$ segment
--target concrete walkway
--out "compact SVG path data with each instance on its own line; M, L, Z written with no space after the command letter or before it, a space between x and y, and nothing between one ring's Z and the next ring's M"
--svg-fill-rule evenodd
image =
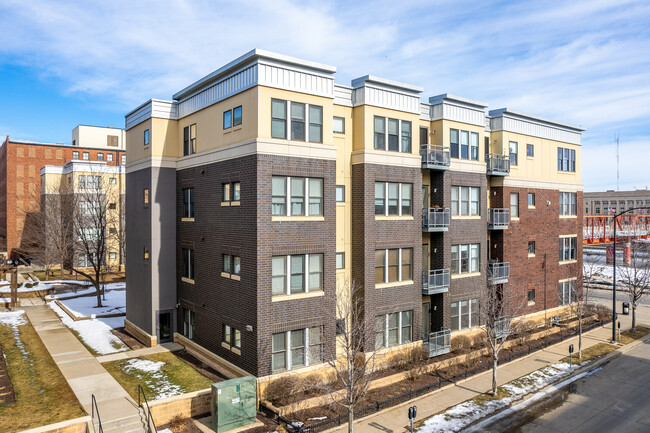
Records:
M490 370L454 384L446 386L439 390L396 406L386 409L361 419L355 423L355 432L385 433L404 432L408 423L408 407L416 405L418 409L416 421L429 417L444 410L489 391L492 383L492 371ZM500 366L498 370L498 383L503 384L528 374L536 370L557 362L568 355L569 344L574 344L576 355L578 348L578 337L574 337L525 357ZM611 324L593 330L583 335L583 350L596 344L611 341L611 335L612 329ZM631 325L630 316L618 316L621 320L621 330L629 329ZM327 431L341 433L347 431L347 423L339 427Z
M176 343L164 343L153 347L149 347L110 354L96 357L97 361L101 363L132 358L154 354L179 351L184 349L184 347Z
M33 305L23 307L26 314L43 343L84 409L88 414L92 414L91 395L95 396L103 423L138 414L137 406L121 386L102 366L93 355L89 352L60 320L58 316L46 305Z

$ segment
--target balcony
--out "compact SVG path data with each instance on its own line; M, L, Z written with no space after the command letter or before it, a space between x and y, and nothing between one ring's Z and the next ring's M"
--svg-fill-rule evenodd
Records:
M420 152L422 159L422 169L444 170L448 170L450 165L450 154L449 147L429 144L420 145Z
M510 166L509 155L487 154L486 157L487 171L487 175L496 176L509 176Z
M508 229L509 224L510 220L510 210L506 208L490 208L488 211L488 229L493 230L503 230Z
M487 276L487 280L488 284L494 285L507 283L509 279L509 262L492 261L488 263Z
M450 352L451 342L451 329L443 329L438 332L433 332L429 334L427 343L429 350L429 357L433 357L445 354Z
M448 231L450 220L450 212L449 208L427 208L429 209L423 209L422 225L423 223L423 232L441 232Z
M446 269L432 270L423 272L422 286L422 295L433 295L448 292L450 283L450 272L448 268Z

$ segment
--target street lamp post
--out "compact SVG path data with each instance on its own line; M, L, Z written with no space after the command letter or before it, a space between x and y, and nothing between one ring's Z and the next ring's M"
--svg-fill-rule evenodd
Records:
M616 222L617 218L631 211L640 210L649 210L650 207L638 207L626 210L614 215L613 220L614 228L613 251L613 285L612 308L612 344L616 344L616 323L617 319L616 306L616 287L617 283L616 276L616 247L617 239Z

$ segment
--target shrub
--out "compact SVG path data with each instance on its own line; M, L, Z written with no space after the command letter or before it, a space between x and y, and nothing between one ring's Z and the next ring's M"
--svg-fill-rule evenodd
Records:
M268 384L264 392L265 399L272 403L275 406L284 406L290 402L290 398L295 392L300 390L301 384L301 379L295 376L284 376L273 381Z
M473 347L473 342L471 338L465 335L461 335L452 339L451 344L451 351L456 352L463 353L469 351Z

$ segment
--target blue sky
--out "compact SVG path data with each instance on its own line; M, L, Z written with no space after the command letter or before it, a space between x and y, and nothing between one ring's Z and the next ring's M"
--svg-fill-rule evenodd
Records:
M211 0L187 1L112 1L0 0L0 136L39 141L70 143L71 130L78 124L124 126L124 114L149 98L169 99L173 93L255 47L337 66L337 82L348 85L352 79L368 73L425 87L424 98L446 92L490 103L490 109L505 107L586 127L583 137L583 181L587 191L616 188L615 135L620 134L620 189L650 187L647 169L650 153L650 4L647 0L531 1L345 1L316 2L287 0L222 2Z

